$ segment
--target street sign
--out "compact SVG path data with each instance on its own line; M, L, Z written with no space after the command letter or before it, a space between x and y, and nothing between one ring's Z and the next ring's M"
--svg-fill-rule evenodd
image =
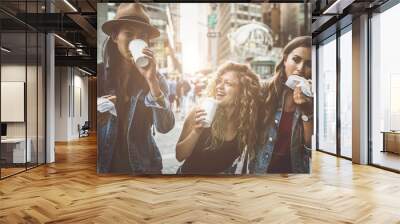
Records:
M211 13L213 14L208 15L208 27L211 29L215 29L217 22L217 14L215 13Z
M207 37L212 38L219 37L220 36L220 32L208 32L207 35Z

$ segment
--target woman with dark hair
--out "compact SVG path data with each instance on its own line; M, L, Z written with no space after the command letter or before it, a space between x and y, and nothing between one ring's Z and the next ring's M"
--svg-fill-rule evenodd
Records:
M239 174L247 172L246 159L247 155L254 157L254 150L256 143L256 124L258 109L258 103L260 86L258 76L246 65L229 62L219 67L215 79L209 87L209 96L218 102L218 106L211 127L206 127L204 122L207 114L205 110L201 108L195 108L186 118L180 137L176 146L176 157L178 161L185 161L177 172L185 174L206 174L229 173Z
M128 46L132 40L140 40L148 44L150 39L156 38L160 35L159 31L152 25L142 5L133 3L122 3L117 10L116 18L103 24L102 29L109 37L106 42L103 58L104 64L98 67L98 112L98 161L97 166L98 172L103 173L156 174L161 173L162 167L161 156L153 138L151 127L155 128L162 133L166 133L174 127L174 116L170 108L168 100L168 88L165 78L156 71L156 64L153 52L149 48L145 47L142 52L148 60L148 66L142 67L136 64Z
M298 84L293 90L285 84L290 76L298 76L308 81L311 79L311 37L307 36L295 38L287 44L283 50L283 57L276 66L274 76L261 88L262 94L262 103L260 109L259 124L260 136L255 159L251 162L251 173L308 173L310 169L309 162L311 155L310 147L313 128L313 98L305 95L301 88Z

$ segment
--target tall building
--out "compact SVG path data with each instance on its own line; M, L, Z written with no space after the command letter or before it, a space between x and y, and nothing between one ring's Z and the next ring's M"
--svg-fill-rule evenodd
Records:
M208 64L207 62L208 67L214 70L217 66L217 45L218 37L215 26L217 23L218 18L217 9L218 4L216 3L211 3L213 4L208 4L207 19L207 27L208 31L207 36L207 44L208 42L207 51L207 58Z
M199 60L199 67L200 69L209 68L211 67L211 62L208 57L209 39L207 36L208 33L207 20L210 8L210 4L206 3L201 3L203 4L199 4L198 9L198 44Z
M280 5L281 9L281 38L284 42L288 42L295 37L300 35L301 31L301 27L304 26L304 17L305 16L300 13L302 7L303 9L303 5L297 4L282 4ZM301 18L294 16L292 15L299 15L300 17Z
M106 39L107 39L107 35L102 31L101 26L108 20L109 20L107 12L107 5L105 4L99 4L97 8L98 11L97 16L97 57L97 62L102 62L103 58L102 57L103 45Z
M239 27L253 21L262 22L261 4L253 3L239 3L235 4L225 3L219 3L217 9L217 24L216 31L219 32L217 51L217 64L220 64L226 61L235 59L234 55L232 52L227 34L228 34L234 31Z
M309 8L307 4L291 4L279 3L281 4L273 3L261 3L262 13L262 23L270 27L273 38L273 48L269 50L268 55L254 58L250 62L252 67L261 78L267 79L273 75L275 65L280 56L282 48L291 40L297 36L308 35L310 26L309 26L307 18L309 18Z
M274 40L274 46L280 46L282 45L280 40L281 26L281 13L280 4L272 3L268 4L262 4L262 22L270 27L272 31L272 33Z
M284 47L286 44L288 42L296 36L309 35L310 29L309 18L310 20L310 8L308 4L278 3L262 3L262 19L263 23L267 25L272 29L274 37L274 46L279 47Z
M169 3L167 7L166 13L168 21L166 32L167 32L167 41L165 45L168 48L167 53L168 66L167 67L168 73L177 75L182 73L181 54L181 48L180 31L181 27L180 22L180 4Z
M167 52L165 47L165 43L167 40L167 17L166 12L167 4L163 3L143 3L146 9L151 20L151 24L155 26L159 29L160 33L160 37L154 39L150 41L150 46L154 52L157 63L157 68L167 68L168 63L167 58Z
M170 3L169 6L171 10L171 15L173 25L173 29L175 34L174 37L174 45L176 53L179 54L181 53L181 45L180 32L181 28L180 15L180 4L178 4Z

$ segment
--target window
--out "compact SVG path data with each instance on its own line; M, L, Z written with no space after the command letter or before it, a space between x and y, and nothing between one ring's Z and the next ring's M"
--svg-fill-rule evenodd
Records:
M348 30L343 31L344 33L340 37L340 101L340 148L341 156L352 158L352 94L352 38L351 25Z
M249 10L248 6L244 5L238 5L238 9L241 11L243 11L247 12Z
M23 114L22 119L7 119L7 115L1 118L2 126L6 125L7 130L4 134L0 148L0 179L37 166L41 164L45 163L45 61L46 55L45 48L46 40L45 35L37 30L28 27L5 14L0 13L1 18L16 22L11 24L20 24L19 26L11 25L4 23L0 31L0 44L1 48L0 69L1 73L0 78L1 83L0 88L2 97L12 94L23 94L21 107L17 107ZM18 4L22 12L33 13L38 13L42 10L39 6L44 5L44 1L37 1L33 2L21 2ZM16 111L11 111L3 100L0 108L1 114L11 115Z
M336 105L336 40L336 36L333 36L319 46L318 51L318 69L317 73L318 77L318 89L317 91L318 97L318 149L324 151L332 153L336 153Z
M400 129L400 71L398 57L398 52L400 52L400 45L398 41L400 38L400 34L395 27L398 27L398 21L400 21L400 4L399 4L379 14L375 14L371 19L371 75L371 88L370 115L371 123L372 156L371 154L373 164L382 166L397 170L400 170L400 158L399 154L393 153L400 149L400 133L391 133L391 131L399 131ZM383 132L389 132L386 134Z

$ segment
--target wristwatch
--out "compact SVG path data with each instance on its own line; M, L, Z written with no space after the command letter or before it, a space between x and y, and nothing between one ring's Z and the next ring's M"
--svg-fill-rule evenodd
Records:
M304 122L308 122L312 120L313 114L307 115L303 114L302 113L301 118Z

